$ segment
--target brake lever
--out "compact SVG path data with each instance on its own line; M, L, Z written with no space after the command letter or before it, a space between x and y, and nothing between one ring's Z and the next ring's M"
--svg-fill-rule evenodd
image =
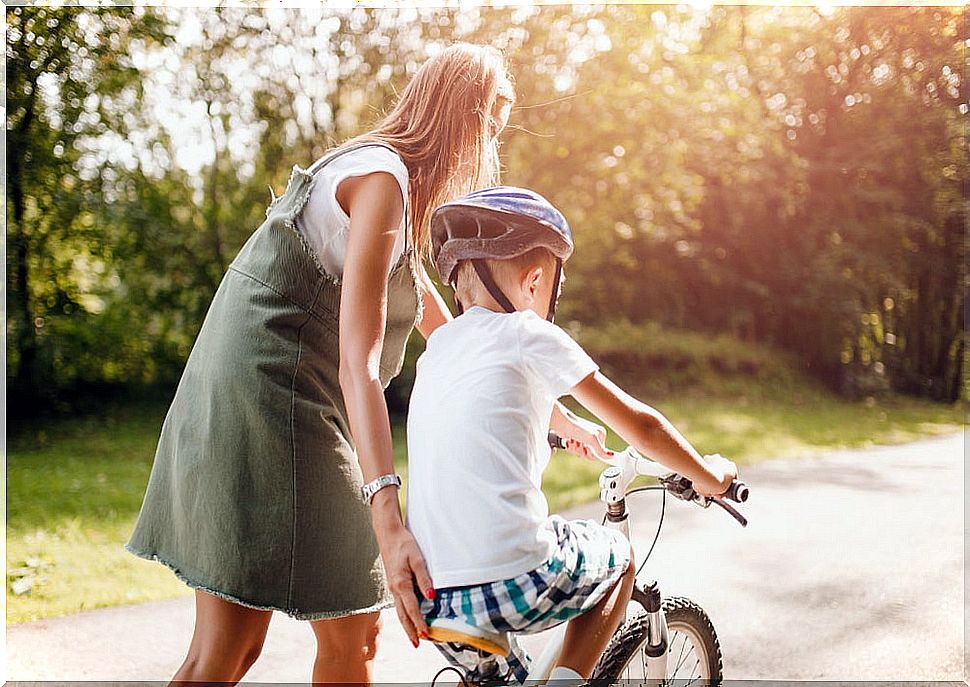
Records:
M747 519L720 496L709 497L703 496L694 490L692 482L686 477L677 474L673 474L660 480L667 488L669 492L677 498L694 503L704 508L708 508L712 502L721 507L737 521L742 527L746 527L748 523Z
M704 508L709 507L709 502L707 498L701 495L694 490L692 482L687 478L676 473L672 473L666 477L662 477L659 481L667 488L668 492L677 498L685 501L692 502Z

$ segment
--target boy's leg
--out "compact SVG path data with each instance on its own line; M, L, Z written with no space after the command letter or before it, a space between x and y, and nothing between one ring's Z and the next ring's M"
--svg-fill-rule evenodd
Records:
M566 666L586 664L573 659L590 653L588 669L579 672L588 677L614 631L631 595L635 571L631 570L632 553L629 542L620 533L590 521L568 521L554 515L546 524L559 543L551 559L538 568L513 578L474 586L439 589L434 601L421 599L421 610L428 622L435 618L455 618L476 626L496 632L520 632L530 634L588 615L587 624L566 633L574 639L565 645L559 663ZM508 659L497 658L499 674L514 683L522 683L528 675L529 657L511 638L512 651ZM470 670L485 668L476 652L459 651L447 644L437 644L439 649L454 666ZM593 643L583 634L593 628L599 638Z
M569 621L565 635L563 648L556 665L569 668L585 678L589 678L594 668L620 623L632 594L636 570L632 559L626 571L611 592L589 611Z
M589 677L619 624L632 594L636 572L631 545L621 533L591 521L567 521L559 516L552 516L546 524L557 538L559 548L543 569L533 573L540 577L544 586L524 624L516 629L529 633L542 631L568 620L562 649L557 660L557 667L565 667L585 678Z

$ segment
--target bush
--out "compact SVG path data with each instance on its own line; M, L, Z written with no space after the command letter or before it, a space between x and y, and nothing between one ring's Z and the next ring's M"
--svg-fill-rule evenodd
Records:
M727 395L757 391L758 395L782 395L818 386L802 372L800 362L795 356L764 345L741 341L726 335L709 335L697 332L666 329L654 322L636 324L625 320L606 325L584 326L575 322L567 323L566 328L599 364L604 373L622 385L643 393L667 395L673 392Z

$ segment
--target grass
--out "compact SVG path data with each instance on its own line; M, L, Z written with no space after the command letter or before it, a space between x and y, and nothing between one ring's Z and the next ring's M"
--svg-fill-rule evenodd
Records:
M603 372L630 393L661 411L701 453L720 453L743 465L768 458L795 458L832 450L901 443L962 430L965 420L964 403L946 405L908 397L886 395L849 402L798 371L799 362L794 356L767 346L693 332L665 330L657 324L637 325L622 322L603 327L571 325L566 327L600 365ZM543 487L553 511L598 499L599 464L585 462L558 451L544 475ZM607 444L617 449L626 443L610 431ZM580 408L572 406L576 412L591 417Z
M19 431L8 443L7 472L6 579L7 624L12 624L112 605L169 598L193 593L164 566L132 555L123 548L133 530L150 473L155 447L166 408L162 405L144 404L126 407L95 416L63 420L43 428ZM403 426L394 426L395 461L399 473L406 479L407 469Z
M817 395L787 402L761 398L754 394L730 399L689 395L648 401L664 414L701 453L720 453L743 465L769 458L796 458L831 450L908 442L929 436L951 433L963 429L963 404L948 406L909 398L890 398L877 401L848 402L829 395ZM558 451L544 475L543 485L552 509L558 510L597 499L600 464L583 461ZM616 449L625 443L611 432L607 444Z
M8 444L7 475L7 623L12 624L104 606L189 595L191 591L164 566L137 558L124 550L141 505L165 406L148 404L119 407L107 413L18 431ZM767 349L675 333L645 335L633 329L618 338L586 329L579 336L607 372L643 400L661 410L701 452L719 452L744 464L768 457L795 457L832 449L901 442L961 429L963 422L962 405L947 406L914 399L889 397L857 402L844 401L793 372L790 359ZM544 475L544 489L553 511L597 498L600 466L558 451ZM395 462L400 473L407 479L403 425L394 426ZM623 443L612 435L609 444L619 448ZM627 348L615 346L617 340L627 340ZM676 393L670 378L679 379Z

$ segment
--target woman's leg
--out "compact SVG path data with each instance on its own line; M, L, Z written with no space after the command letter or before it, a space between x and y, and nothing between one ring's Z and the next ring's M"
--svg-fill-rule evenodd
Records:
M196 589L196 619L194 632L186 659L173 678L171 684L181 687L219 682L233 684L241 680L261 651L273 611L248 608Z
M367 685L373 681L373 665L381 626L380 613L374 612L334 619L311 621L311 625L317 640L317 653L313 671L313 683L347 682Z
M563 647L557 665L569 668L586 678L590 677L594 667L607 646L611 637L618 627L632 594L636 571L633 560L622 577L608 594L591 610L569 621L565 635Z

